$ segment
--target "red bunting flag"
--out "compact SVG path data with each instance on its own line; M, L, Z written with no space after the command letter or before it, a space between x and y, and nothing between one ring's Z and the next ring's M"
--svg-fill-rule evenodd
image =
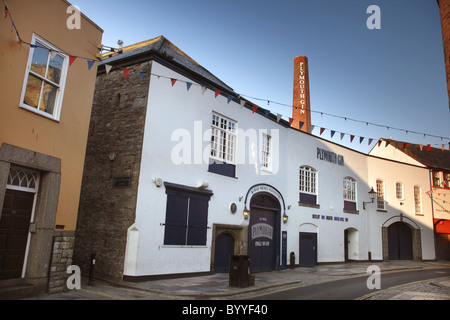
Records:
M427 151L431 151L430 150L431 145L429 144L427 144Z
M252 109L252 113L254 114L258 108L258 106L257 105L253 105Z
M405 149L407 147L408 143L403 143L403 149Z
M221 90L217 89L215 89L215 98L217 98L217 97L221 92Z
M123 69L124 78L126 79L129 73L130 69L127 69L123 68L122 71Z
M293 118L289 118L289 124L291 127L293 120Z
M382 140L380 140L382 139L378 140L378 147L380 147Z
M355 136L354 135L350 135L350 142L352 142Z
M71 66L74 61L75 61L77 57L73 56L69 56L69 65Z
M171 78L172 87L173 87L177 80L178 79L175 79Z
M320 135L324 132L325 128L322 128L321 126L320 131Z
M6 19L8 15L8 8L5 3L5 17L4 18Z

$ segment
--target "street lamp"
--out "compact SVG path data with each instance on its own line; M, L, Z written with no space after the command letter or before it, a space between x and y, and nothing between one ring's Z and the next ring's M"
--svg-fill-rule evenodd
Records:
M249 216L250 211L247 209L246 204L245 207L243 211L243 213L244 219L245 219L247 220Z
M368 193L371 200L370 202L363 202L363 207L364 211L366 209L365 206L366 203L373 203L376 196L376 192L374 191L373 186L370 191Z

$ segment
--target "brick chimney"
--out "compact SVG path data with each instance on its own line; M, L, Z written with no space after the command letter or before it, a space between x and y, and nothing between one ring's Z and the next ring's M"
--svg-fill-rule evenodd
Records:
M311 133L311 120L310 103L309 84L308 65L308 61L307 57L303 56L297 56L294 60L294 78L293 101L292 119L293 119L292 127L299 129L304 132ZM300 129L300 122L304 123Z
M447 86L448 90L449 102L449 109L450 107L450 0L437 0L439 6L440 12L441 25L443 41L443 45L446 70Z

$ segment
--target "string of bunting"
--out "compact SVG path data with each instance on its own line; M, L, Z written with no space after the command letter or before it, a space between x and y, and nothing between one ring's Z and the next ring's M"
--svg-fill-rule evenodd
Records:
M382 140L377 138L364 137L323 127L319 127L311 125L311 131L318 127L320 136L328 129L330 132L330 137L333 138L338 132L341 140L347 135L352 143L356 137L359 137L359 143L361 144L366 140L369 146L375 141L377 141L379 147L383 141L385 141L386 148L391 142L387 140ZM370 125L403 131L409 133L419 134L425 136L440 138L442 140L450 140L450 138L403 129L396 128L364 121L353 119L346 117L342 117L319 111L310 111L324 115L325 115L363 123ZM174 87L177 82L181 82L185 83L187 92L191 90L192 85L199 86L203 95L208 88L202 85L187 81L156 74L150 72L150 75L159 78L169 79L171 86ZM438 146L443 150L445 150L447 144L423 144L403 143L400 145L396 142L394 142L397 148L401 147L404 149L408 146L418 145L421 151L425 148L425 150L430 151L432 145L434 146ZM293 108L292 106L271 101L247 96L242 94L238 94L239 105L242 107L248 102L244 100L239 97L246 97L250 99L265 101L286 106ZM267 109L261 108L256 104L252 104L251 108L253 114L259 109L264 112L265 117L268 117L271 112ZM132 69L122 68L122 70L125 80ZM215 99L222 93L221 89L213 88ZM236 98L232 95L227 94L226 96L228 104ZM105 63L105 69L107 74L112 70L112 66ZM276 119L277 123L286 116L276 113ZM139 79L141 80L145 76L146 72L139 71ZM289 126L293 126L295 120L289 117L288 120ZM299 122L299 128L301 129L305 123L300 121ZM450 142L448 142L448 148L450 151Z
M35 48L40 47L49 50L51 53L51 59L58 53L66 55L67 53L60 51L41 46L37 44L28 43L22 39L14 21L10 10L5 0L3 0L4 6L4 19L10 18L11 24L12 25L11 32L15 31L16 40L18 44L20 49L22 48L22 44L30 45L30 48ZM72 55L69 54L69 67L73 64L76 59L83 59L87 61L87 66L90 71L96 61L92 59L80 56ZM99 58L96 59L99 60Z

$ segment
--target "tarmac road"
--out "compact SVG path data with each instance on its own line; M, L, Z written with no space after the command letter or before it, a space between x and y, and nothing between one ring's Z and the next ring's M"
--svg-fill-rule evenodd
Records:
M368 277L356 277L352 278L331 281L288 289L280 290L277 292L268 294L256 295L251 298L253 300L352 300L361 298L374 293L374 289L369 289L367 285ZM422 270L394 272L382 273L380 277L381 283L381 290L386 290L393 287L425 280L442 278L450 276L450 271L447 267L442 269ZM376 295L381 293L378 289Z

